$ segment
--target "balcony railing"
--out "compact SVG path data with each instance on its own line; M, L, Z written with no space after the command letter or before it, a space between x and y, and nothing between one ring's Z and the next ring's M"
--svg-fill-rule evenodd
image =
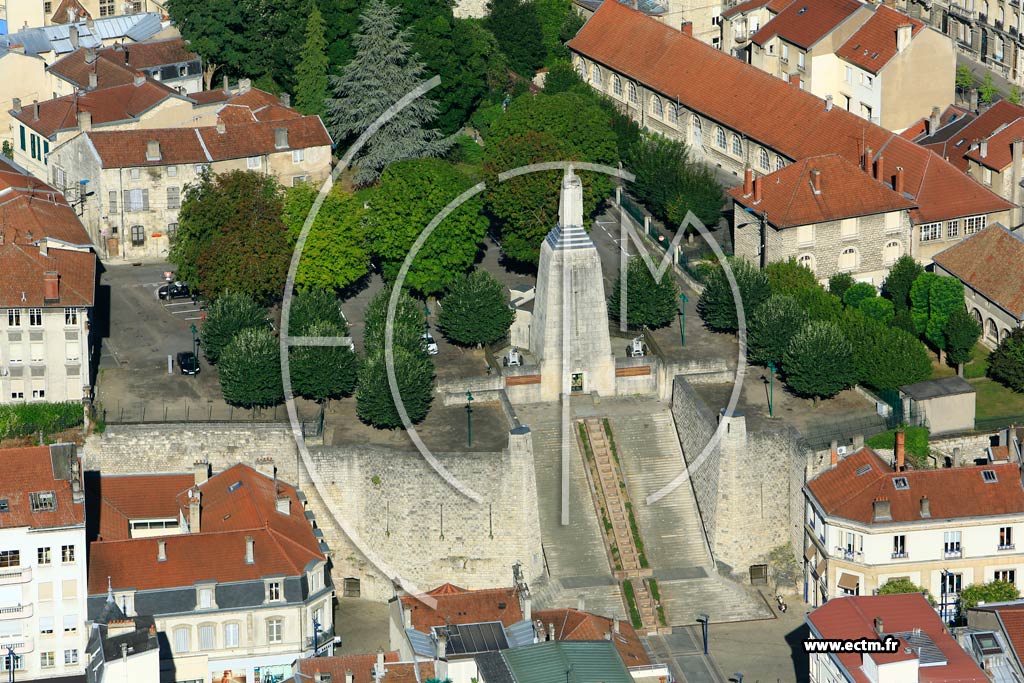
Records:
M944 549L943 553L944 559L958 559L963 557L963 548L958 548L956 549Z
M849 561L857 561L863 558L863 551L856 551L837 546L836 551L837 556Z
M7 607L0 607L0 620L24 619L32 616L33 612L33 606L32 604Z
M906 552L894 552L890 555L892 559L904 559L908 558L908 553Z
M4 568L0 569L0 586L7 585L27 583L32 580L32 571L31 567L25 567L23 568Z
M1015 549L1015 545L1013 544L1004 544L1006 545L1000 544L1002 545L997 546L997 550L1000 551L1006 551L1010 550L1011 551Z
M973 10L970 10L955 3L950 3L948 10L949 14L973 21L978 17L978 13Z
M315 640L318 650L322 650L327 645L333 641L335 634L334 625L326 629L321 629L318 633ZM306 638L305 645L306 650L314 647L314 638L311 636Z
M14 650L16 654L21 655L31 653L34 649L34 640L32 636L20 636L0 636L0 651L6 653L9 648Z

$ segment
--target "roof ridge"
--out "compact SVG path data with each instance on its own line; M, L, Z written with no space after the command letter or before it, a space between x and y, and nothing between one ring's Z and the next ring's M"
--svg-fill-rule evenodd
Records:
M809 159L805 159L801 162L803 166L797 175L797 181L794 186L783 216L781 217L784 221L789 216L791 208L797 200L797 194L800 189L800 179L804 176L804 172L806 171L809 164Z

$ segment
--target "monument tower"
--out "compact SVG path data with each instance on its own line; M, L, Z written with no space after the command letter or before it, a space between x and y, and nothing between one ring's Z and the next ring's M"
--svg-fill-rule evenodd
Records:
M583 226L583 196L581 179L569 167L564 175L561 185L558 223L548 234L541 248L533 320L530 330L530 350L540 361L541 401L555 401L563 393L596 393L602 396L613 396L615 392L615 361L611 351L607 308L600 256Z

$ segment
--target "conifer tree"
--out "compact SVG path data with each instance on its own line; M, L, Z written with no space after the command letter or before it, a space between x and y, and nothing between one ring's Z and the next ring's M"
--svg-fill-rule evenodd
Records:
M296 108L304 114L311 115L323 115L328 95L328 71L327 42L325 36L325 24L318 6L313 2L307 22L301 60L296 68Z

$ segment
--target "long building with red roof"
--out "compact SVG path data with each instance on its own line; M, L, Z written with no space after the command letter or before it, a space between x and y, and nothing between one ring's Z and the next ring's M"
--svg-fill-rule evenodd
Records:
M902 193L916 205L909 212L912 226L906 252L925 264L948 243L933 239L934 234L946 235L951 223L958 230L970 220L972 226L1010 221L1012 204L967 176L933 152L842 108L669 28L619 2L605 2L568 44L576 65L591 86L609 96L643 127L689 143L697 156L741 178L746 167L762 176L809 157L836 154L890 188L895 187L897 170L902 169ZM870 246L881 251L884 243ZM755 260L758 254L741 254Z

